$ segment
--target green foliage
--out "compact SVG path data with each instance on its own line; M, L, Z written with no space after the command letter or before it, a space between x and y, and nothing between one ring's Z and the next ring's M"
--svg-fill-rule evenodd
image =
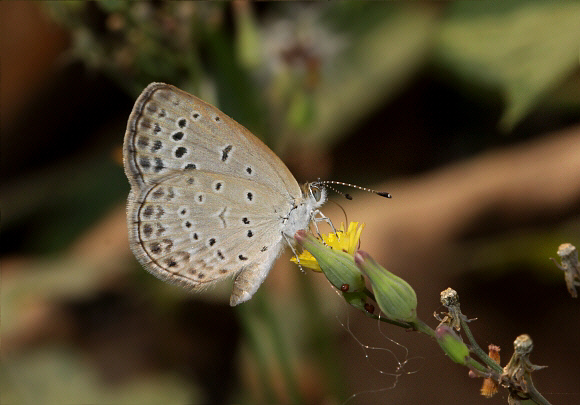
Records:
M576 2L545 2L541 1L519 2L490 1L486 2L458 2L451 7L441 27L435 50L438 62L462 80L467 87L486 87L499 90L504 100L505 109L499 126L505 131L509 131L569 78L578 67L578 56L580 45L580 4Z

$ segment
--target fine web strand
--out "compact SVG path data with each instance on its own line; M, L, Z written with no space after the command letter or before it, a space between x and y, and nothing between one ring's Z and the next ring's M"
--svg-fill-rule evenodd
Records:
M408 348L387 336L383 329L383 321L377 320L377 328L380 335L395 345L403 350L404 354L402 361L394 351L386 347L372 346L362 342L351 329L350 322L349 307L345 301L342 301L345 306L346 321L342 321L337 314L336 318L341 327L347 332L361 349L364 355L366 363L375 371L380 375L392 377L394 379L393 383L388 386L375 389L371 389L357 392L348 397L341 405L346 405L358 397L364 394L376 394L394 389L397 385L401 377L405 375L413 374L419 371L422 366L416 369L407 371L405 369L410 361L423 358L418 356L414 357L409 357L409 353ZM383 367L375 365L372 358L372 353L381 352L386 353L394 360L396 365L394 372L388 370ZM341 295L338 291L337 294Z

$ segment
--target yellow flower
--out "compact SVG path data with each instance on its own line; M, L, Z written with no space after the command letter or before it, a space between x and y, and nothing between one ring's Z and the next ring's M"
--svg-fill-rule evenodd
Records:
M337 250L346 252L353 255L359 244L360 236L365 225L363 222L359 227L359 222L350 222L345 232L345 223L341 223L340 229L337 229L336 233L323 234L321 235L324 243L331 248ZM298 255L298 259L295 257L291 258L291 261L298 263L303 267L309 268L315 271L322 271L317 261L311 253L305 250Z

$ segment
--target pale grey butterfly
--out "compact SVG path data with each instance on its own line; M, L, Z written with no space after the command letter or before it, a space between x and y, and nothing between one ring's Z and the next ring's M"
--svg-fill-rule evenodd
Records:
M308 183L301 187L286 166L268 147L241 125L211 105L173 86L161 83L152 83L139 96L130 115L124 141L124 168L131 185L127 208L130 247L141 264L157 278L193 289L198 289L229 276L235 277L230 305L234 306L250 299L264 280L286 243L290 243L296 231L308 228L313 219L327 219L317 210L328 198L323 182Z

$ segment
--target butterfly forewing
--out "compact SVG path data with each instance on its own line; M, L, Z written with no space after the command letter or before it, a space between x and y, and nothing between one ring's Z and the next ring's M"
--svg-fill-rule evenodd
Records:
M271 190L297 197L301 195L300 187L288 169L274 153L246 129L214 107L191 95L167 84L153 83L144 90L138 99L129 120L124 146L126 172L132 183L141 186L155 182L173 170L205 170L247 179L267 185Z

